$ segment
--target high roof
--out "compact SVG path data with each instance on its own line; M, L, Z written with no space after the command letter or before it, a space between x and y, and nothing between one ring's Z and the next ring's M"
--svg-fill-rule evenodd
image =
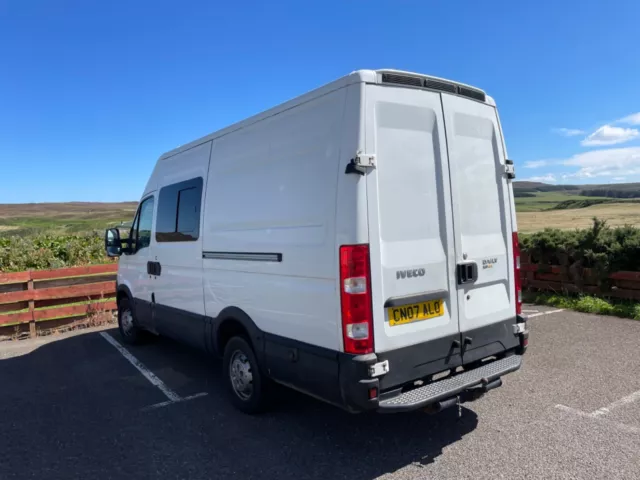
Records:
M167 158L196 146L250 125L264 119L287 110L325 94L355 83L369 83L392 84L442 91L465 96L494 105L493 99L485 94L482 90L462 83L422 74L390 69L381 69L379 70L358 70L336 80L272 108L176 148L163 154L160 159Z

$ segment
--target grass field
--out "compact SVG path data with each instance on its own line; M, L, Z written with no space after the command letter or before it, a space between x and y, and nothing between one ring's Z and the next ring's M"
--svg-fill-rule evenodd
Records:
M520 212L539 211L552 209L560 203L569 200L596 200L598 199L609 200L604 197L590 197L571 194L563 192L538 192L535 197L524 197L515 199L517 210Z
M79 234L103 230L108 227L132 220L138 202L104 203L72 202L70 203L15 204L6 204L0 205L0 236L17 235L21 236L44 233L55 235L74 234Z
M535 197L524 197L515 199L519 232L529 233L541 230L547 227L564 229L587 228L591 226L593 217L597 217L606 220L609 225L614 226L631 225L640 227L640 203L637 203L637 199L614 199L603 197L594 197L577 195L570 192L537 192ZM608 203L580 208L576 208L560 210L554 210L559 204L569 200L580 201L578 200L592 201L602 200Z
M640 227L640 204L636 203L610 203L612 204L594 205L589 207L576 209L541 211L517 211L518 227L519 232L528 233L538 231L548 227L562 229L589 228L593 223L592 219L596 217L607 221L609 226L620 226L629 225Z
M41 234L62 235L81 234L93 232L101 233L105 228L132 221L138 202L99 203L71 202L67 203L33 204L18 204L0 205L0 237L17 235L22 236ZM515 199L519 228L520 232L534 232L548 227L564 229L585 228L591 226L593 216L607 220L610 225L628 225L640 226L640 203L633 203L639 200L607 199L603 197L589 197L577 195L570 192L537 192L535 197L524 197ZM554 210L560 203L569 200L597 200L601 199L612 203L561 210Z

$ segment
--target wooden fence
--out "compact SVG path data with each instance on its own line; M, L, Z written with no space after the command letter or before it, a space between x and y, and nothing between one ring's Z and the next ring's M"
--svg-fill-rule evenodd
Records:
M530 259L525 255L521 255L521 276L523 289L528 289L560 293L582 293L600 296L631 300L640 300L640 272L626 271L615 272L608 275L606 288L602 288L602 281L594 270L587 268L575 270L565 266L545 265L530 263Z
M117 264L109 264L83 267L64 268L55 270L31 271L12 273L0 273L0 327L29 325L29 330L32 336L36 336L36 323L87 316L93 313L113 310L117 308L115 300L115 283Z
M95 312L113 311L117 308L115 300L115 280L118 264L111 264L38 271L31 271L12 273L0 273L0 328L29 325L31 336L36 335L36 323L57 320L73 319L89 315ZM583 269L578 272L572 271L569 267L532 264L527 255L522 255L521 275L523 288L560 293L584 293L640 301L640 272L631 272L619 271L608 276L609 286L604 291L600 285L601 281L592 269Z

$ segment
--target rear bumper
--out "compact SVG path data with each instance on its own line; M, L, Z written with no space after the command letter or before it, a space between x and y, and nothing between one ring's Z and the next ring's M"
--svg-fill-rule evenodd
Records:
M485 390L504 375L519 369L522 362L522 355L512 355L499 360L492 361L484 365L468 371L462 372L454 376L443 379L387 399L382 399L379 403L379 411L384 412L396 412L407 411L425 407L432 404L458 396L471 389Z
M369 367L375 363L377 359L375 354L361 356L348 359L343 358L341 362L341 371L340 378L343 406L352 412L357 412L377 410L382 413L388 413L408 411L423 408L454 397L461 396L462 401L477 397L477 395L501 385L500 378L505 375L520 369L522 362L522 356L511 350L504 358L489 361L471 369L462 371L457 373L453 372L447 377L404 392L400 389L380 393L380 379L369 377ZM375 398L370 398L369 391L375 387L377 394Z
M460 396L462 402L501 385L500 377L520 368L528 341L525 320L521 317L489 326L485 330L471 333L477 342L476 348L457 353L448 349L451 339L440 339L385 353L356 356L339 353L339 376L341 403L348 411L357 412L376 410L382 412L397 412L418 409ZM389 372L378 377L371 377L370 367L382 361L389 361ZM449 375L440 380L434 379L434 375L449 370ZM514 324L524 324L521 334L514 331Z

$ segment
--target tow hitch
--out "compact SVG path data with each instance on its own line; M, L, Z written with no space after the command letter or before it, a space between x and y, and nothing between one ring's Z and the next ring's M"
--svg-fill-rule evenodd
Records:
M430 414L436 414L447 408L457 405L461 402L459 400L460 396L455 396L450 398L431 404L425 407L424 412Z
M439 401L429 405L424 408L425 413L432 414L436 414L446 409L457 405L458 409L458 417L461 418L461 404L474 401L480 398L489 391L502 386L502 381L500 377L491 381L483 378L482 385L468 389L455 396Z

